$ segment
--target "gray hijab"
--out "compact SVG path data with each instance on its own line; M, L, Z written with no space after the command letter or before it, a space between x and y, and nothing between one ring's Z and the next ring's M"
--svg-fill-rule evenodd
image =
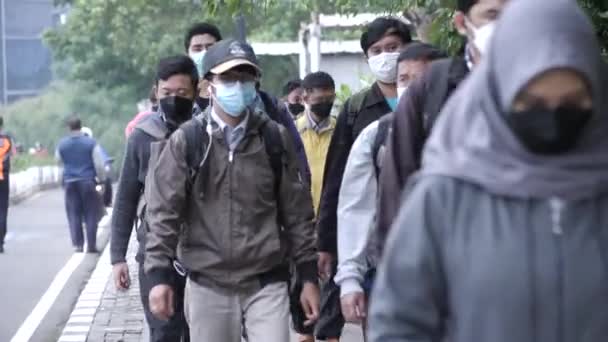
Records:
M608 87L606 66L601 59L599 47L592 24L573 0L512 0L497 24L488 55L447 103L424 151L421 175L441 175L453 177L476 184L494 194L522 198L544 198L557 197L574 200L592 197L608 191ZM548 70L562 67L573 69L585 76L593 92L594 115L577 147L566 154L551 157L533 154L525 149L507 125L504 119L519 91L535 77Z

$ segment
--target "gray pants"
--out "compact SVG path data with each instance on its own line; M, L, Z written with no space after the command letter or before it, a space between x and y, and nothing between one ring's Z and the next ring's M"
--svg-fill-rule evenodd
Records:
M242 332L245 328L249 342L285 342L290 340L289 327L289 299L286 283L273 283L253 292L236 292L222 289L220 290L204 287L188 279L185 294L185 315L190 328L190 337L192 341L202 341L241 342Z

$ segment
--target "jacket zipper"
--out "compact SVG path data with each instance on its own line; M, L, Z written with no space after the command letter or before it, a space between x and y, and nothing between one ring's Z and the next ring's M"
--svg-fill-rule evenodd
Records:
M562 236L563 234L563 222L562 218L565 205L564 201L558 198L552 198L549 203L551 208L552 218L552 229L557 255L557 259L556 263L557 269L557 310L558 320L556 330L556 342L562 342L564 339L564 282L564 265L563 242Z

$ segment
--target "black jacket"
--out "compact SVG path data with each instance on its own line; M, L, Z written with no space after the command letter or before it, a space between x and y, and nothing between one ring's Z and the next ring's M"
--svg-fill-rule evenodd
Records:
M392 111L378 85L374 83L372 87L354 95L345 103L337 119L336 127L328 150L324 174L322 195L319 210L319 220L317 225L318 235L318 247L320 252L328 252L336 256L337 250L337 208L339 193L344 171L350 150L357 136L371 123ZM364 99L357 115L353 117L349 114L349 102L356 96L364 95ZM349 119L353 120L349 124Z
M150 144L159 140L159 138L155 137L141 129L141 125L152 125L156 127L160 130L164 130L168 132L165 124L158 115L154 114L146 117L138 125L129 137L127 143L126 150L119 181L113 212L111 229L112 229L110 250L111 254L111 264L125 262L130 237L137 215L138 203L143 193L145 181L148 169L148 163L150 156ZM143 246L140 246L137 257L138 261L143 262Z

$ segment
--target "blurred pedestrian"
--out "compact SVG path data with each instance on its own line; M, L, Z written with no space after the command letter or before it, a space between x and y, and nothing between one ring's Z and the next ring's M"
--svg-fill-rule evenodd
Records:
M305 110L303 103L303 91L302 82L299 78L294 80L291 80L286 83L283 89L284 99L284 104L287 110L290 114L294 120L297 120Z
M608 92L607 70L601 59L599 43L592 23L573 0L536 0L510 2L499 22L483 61L447 103L424 151L422 171L411 188L390 234L372 297L369 338L373 342L414 341L450 341L454 342L569 341L590 342L603 341L608 335L608 290L606 286L608 237L608 110L605 97Z
M7 219L9 203L10 187L10 171L12 147L12 140L10 136L4 132L4 122L3 117L0 117L0 253L4 253L4 245L7 232Z
M81 131L82 125L79 118L73 117L67 121L70 134L59 142L56 153L56 158L63 166L63 184L65 192L66 209L73 246L76 252L83 252L84 239L83 232L83 219L86 226L87 253L97 253L96 238L99 219L100 198L96 190L96 178L105 182L104 158L99 146L93 138L85 136Z

